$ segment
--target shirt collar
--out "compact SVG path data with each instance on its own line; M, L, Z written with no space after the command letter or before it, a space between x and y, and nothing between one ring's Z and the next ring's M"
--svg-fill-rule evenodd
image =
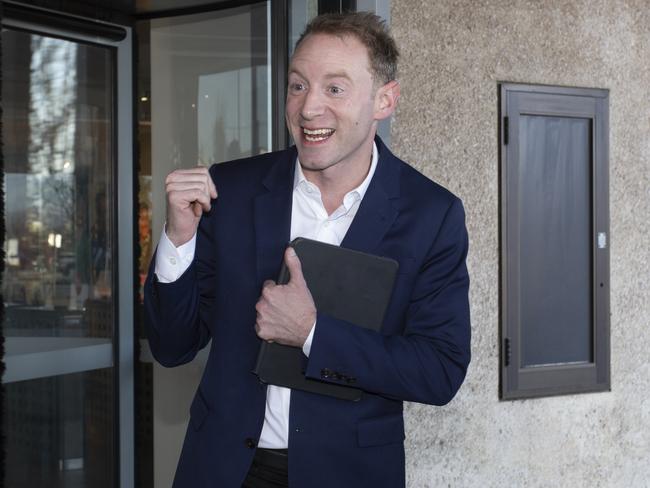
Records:
M346 201L352 195L357 194L360 201L364 196L369 186L376 169L378 162L378 150L375 142L373 140L372 158L370 168L366 177L361 183L361 184L346 194L344 198L344 205L347 206ZM305 188L309 186L316 188L316 186L309 182L306 178L302 170L298 157L296 157L296 163L294 175L294 191L301 186Z

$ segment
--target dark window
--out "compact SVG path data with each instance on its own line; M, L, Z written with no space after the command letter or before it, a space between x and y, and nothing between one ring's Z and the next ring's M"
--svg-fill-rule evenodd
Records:
M501 315L502 319L501 394L504 399L604 390L609 390L609 278L608 167L608 90L502 84L501 89Z
M318 0L318 14L347 12L356 10L356 0Z

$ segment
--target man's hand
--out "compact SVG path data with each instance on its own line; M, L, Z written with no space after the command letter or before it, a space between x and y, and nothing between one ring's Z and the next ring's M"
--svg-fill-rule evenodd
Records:
M300 261L292 247L288 247L285 253L284 259L290 273L290 281L285 285L278 285L269 279L264 283L261 295L256 305L257 319L255 326L257 335L264 340L291 346L302 347L306 340L316 320L316 309L310 292L303 277Z
M177 247L189 241L196 232L200 218L203 212L209 211L211 207L211 199L217 198L217 191L207 168L203 167L175 170L167 176L165 183L167 198L167 212L166 233L171 242Z

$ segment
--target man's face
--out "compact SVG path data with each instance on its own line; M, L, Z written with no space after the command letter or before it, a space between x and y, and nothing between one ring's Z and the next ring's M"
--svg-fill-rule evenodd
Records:
M356 164L369 164L377 117L376 97L367 50L361 42L352 36L340 37L322 34L313 34L304 39L293 56L289 69L287 98L285 115L288 128L296 144L300 161L305 171L324 171L336 168L335 174L346 174L346 169Z

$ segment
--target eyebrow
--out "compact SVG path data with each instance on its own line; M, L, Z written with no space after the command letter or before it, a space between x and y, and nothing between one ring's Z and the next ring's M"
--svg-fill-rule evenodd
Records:
M325 78L328 79L342 78L348 80L348 81L352 81L352 79L346 72L342 71L340 72L329 73L325 75ZM288 75L294 74L302 78L306 78L300 71L294 68L293 68L289 70Z
M324 76L328 79L339 78L343 78L351 81L351 77L345 72L334 72L336 73L331 73Z

